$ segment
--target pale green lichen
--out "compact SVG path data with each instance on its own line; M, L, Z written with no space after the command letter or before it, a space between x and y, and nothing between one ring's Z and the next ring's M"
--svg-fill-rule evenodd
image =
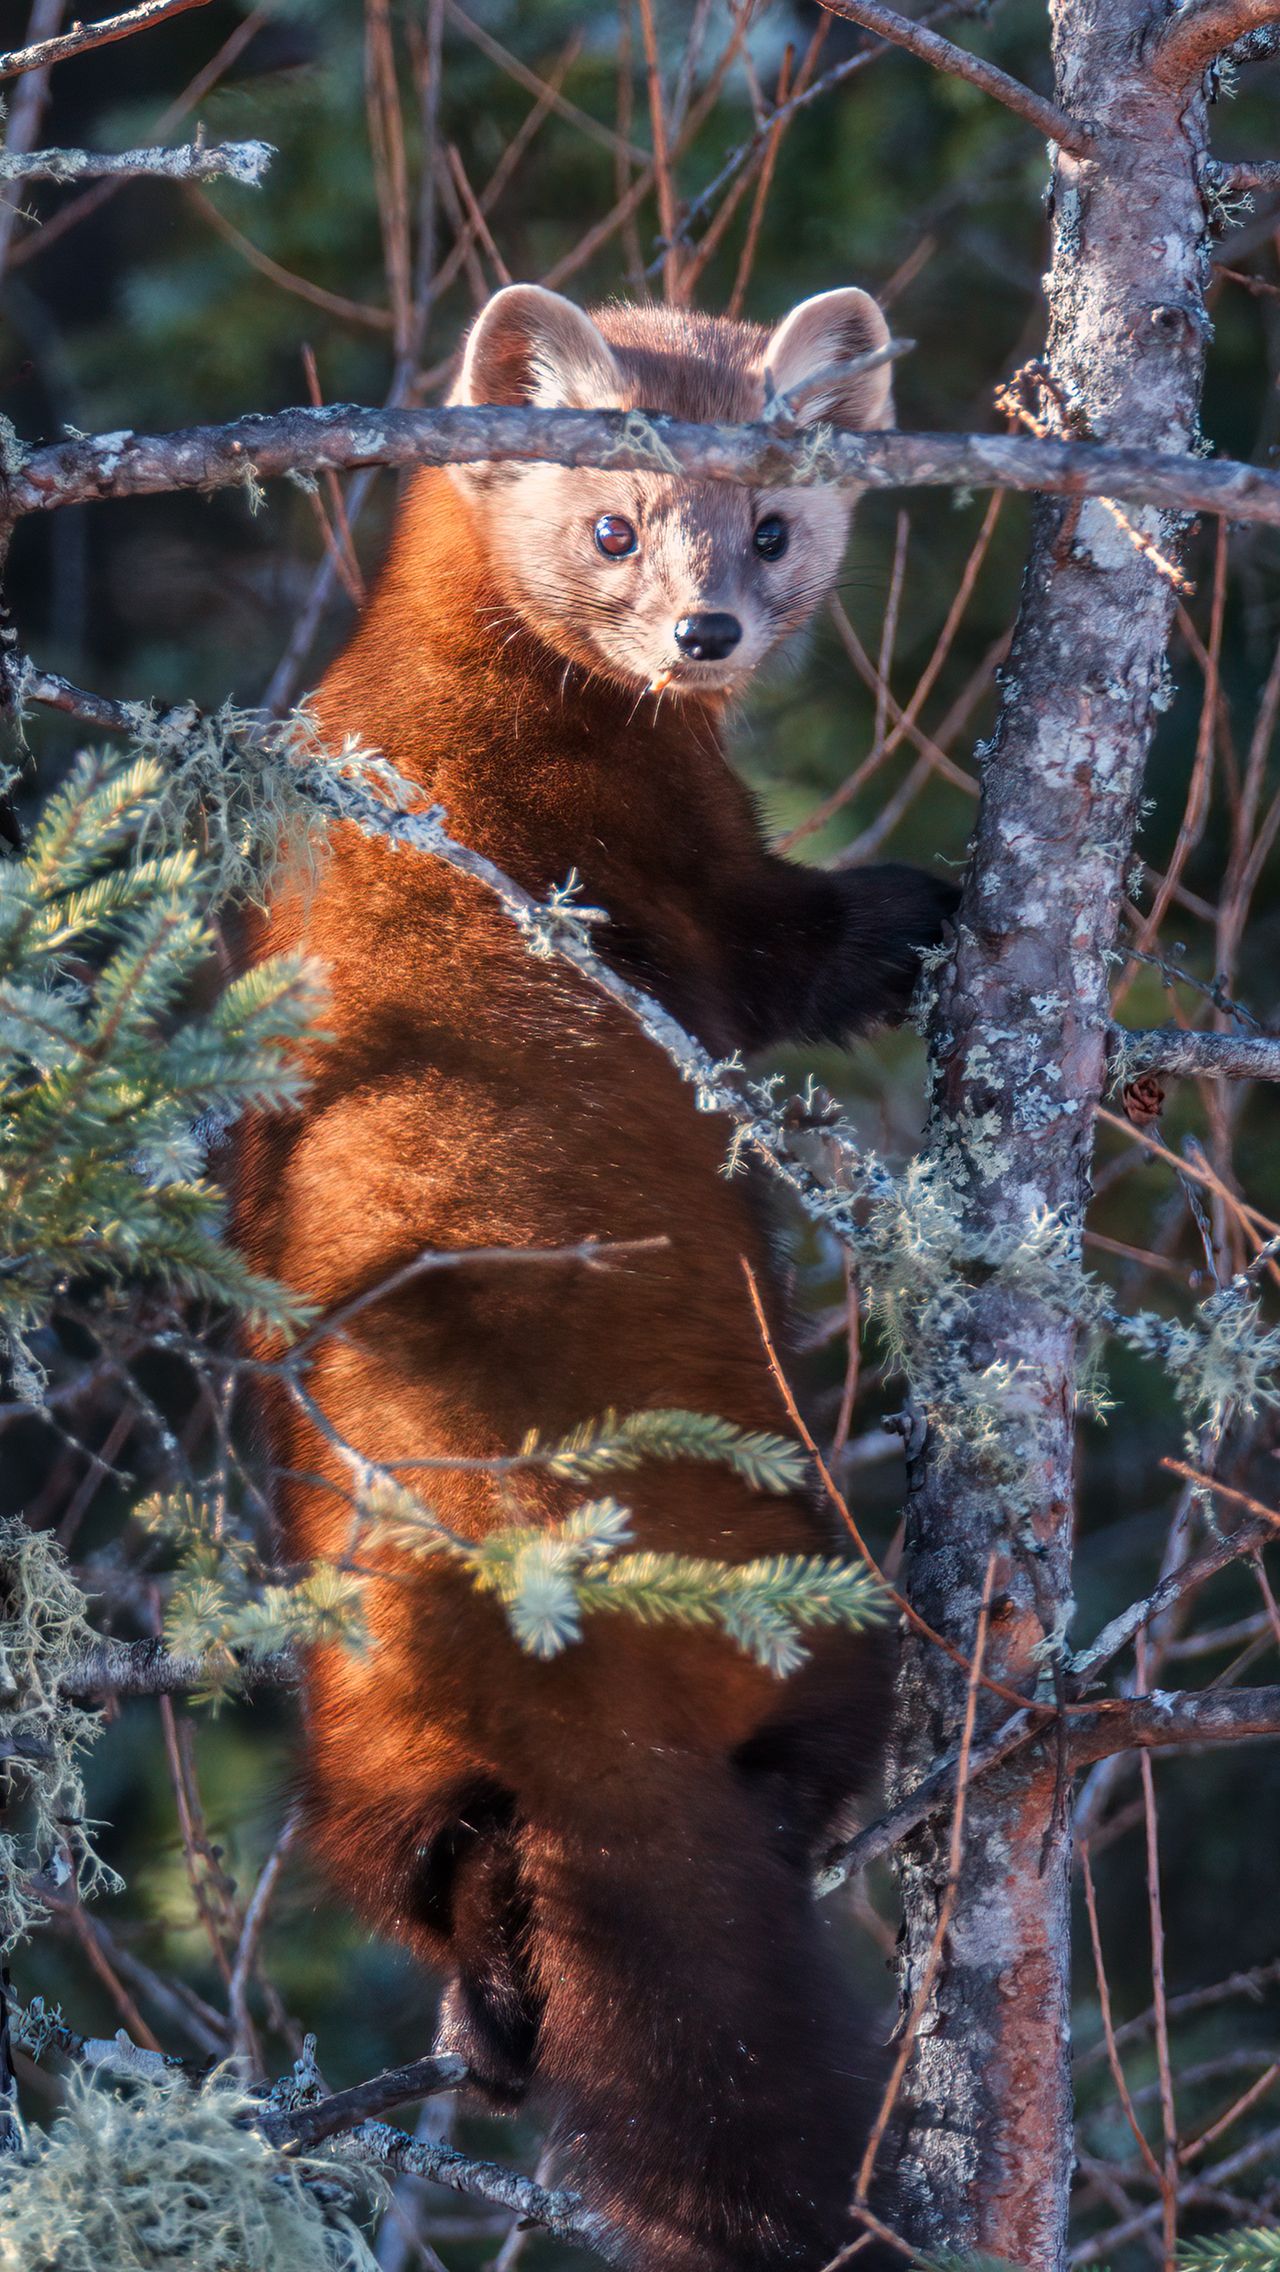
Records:
M604 467L626 457L637 454L644 462L646 469L677 476L681 475L683 470L679 460L671 451L653 420L643 411L634 408L624 415L615 441L602 452L597 462Z
M0 1834L0 1951L9 1951L45 1915L39 1881L60 1887L77 1880L82 1895L118 1888L121 1881L96 1855L79 1758L98 1732L98 1718L66 1701L58 1687L66 1665L95 1641L85 1618L85 1599L70 1576L60 1549L48 1534L31 1531L19 1517L0 1521L0 1732L5 1748L8 1789L5 1829Z
M0 2272L163 2272L180 2265L183 2272L376 2272L376 2261L357 2223L369 2183L335 2158L311 2159L277 2153L250 2125L255 2101L221 2077L198 2089L177 2076L141 2082L123 2093L76 2076L69 2086L66 2104L46 2133L30 2132L20 2151L0 2164Z
M1175 1396L1187 1420L1187 1441L1194 1458L1198 1433L1206 1427L1216 1441L1232 1415L1251 1417L1262 1407L1280 1410L1280 1329L1262 1329L1258 1299L1234 1284L1213 1293L1187 1320L1167 1319L1147 1310L1131 1316L1113 1312L1107 1320L1118 1337L1134 1350L1159 1360L1171 1379Z
M308 778L353 783L399 805L414 800L414 790L385 759L348 736L336 750L328 749L313 714L302 704L283 719L274 720L227 703L207 715L190 705L163 712L132 704L136 753L158 764L160 777L139 849L190 841L198 844L202 873L211 899L242 897L264 904L274 882L286 870L312 881L327 844L331 819L308 792Z

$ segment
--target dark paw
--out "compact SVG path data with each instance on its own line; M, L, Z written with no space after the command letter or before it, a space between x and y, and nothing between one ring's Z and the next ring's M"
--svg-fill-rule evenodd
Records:
M536 2055L537 2023L509 1992L495 1994L489 1984L479 1990L456 1976L444 1992L433 2049L436 2055L450 2054L461 2057L468 2067L468 2084L497 2109L514 2110L528 2093Z
M905 1016L920 975L922 952L941 944L945 926L954 919L961 897L958 885L933 873L903 864L888 864L848 872L854 946L865 958L869 1016L894 1022Z

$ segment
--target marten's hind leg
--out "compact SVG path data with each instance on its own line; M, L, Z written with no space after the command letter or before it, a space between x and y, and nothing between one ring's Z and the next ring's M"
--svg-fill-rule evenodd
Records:
M453 1973L442 2002L435 2049L460 2055L466 2061L472 2083L496 2106L510 2108L520 2103L529 2088L537 2053L539 2010L529 1968L530 1903L521 1875L517 1820L512 1796L495 1783L469 1793L452 1821L421 1850L412 1899L414 1921L447 1946Z

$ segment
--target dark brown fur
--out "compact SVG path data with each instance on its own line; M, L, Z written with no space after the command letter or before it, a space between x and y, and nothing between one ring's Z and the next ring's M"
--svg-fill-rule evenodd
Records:
M309 1814L316 1850L359 1908L451 1978L443 2033L501 2104L539 2078L570 2147L566 2172L628 2237L631 2264L696 2272L818 2265L845 2237L850 2178L865 2130L868 2055L807 1880L815 1845L873 1762L886 1682L874 1650L826 1638L801 1674L781 1684L714 1635L603 1618L551 1663L521 1655L493 1603L441 1565L408 1565L384 1549L367 1594L372 1653L316 1652L308 1678ZM377 1284L423 1250L665 1238L665 1248L612 1265L484 1263L422 1278L317 1347L310 1386L339 1429L374 1460L502 1454L615 1409L690 1407L759 1430L787 1425L748 1302L742 1258L768 1283L767 1243L741 1182L722 1175L726 1134L628 1018L564 965L533 961L489 894L456 874L344 828L314 895L286 897L263 928L262 953L303 942L328 966L333 1042L312 1052L313 1090L300 1114L255 1128L241 1155L237 1217L251 1257L327 1308ZM781 1036L846 1034L904 1007L921 943L935 936L948 892L910 869L825 876L769 857L748 797L725 763L714 702L654 703L566 661L531 629L493 629L506 597L482 538L477 506L446 473L416 480L372 606L318 697L324 728L378 747L447 809L450 829L541 895L577 867L589 902L611 911L606 950L719 1052ZM645 1468L624 1482L638 1544L727 1559L839 1548L809 1499L758 1496L722 1469ZM281 1503L290 1554L340 1555L350 1534L343 1465L295 1411L281 1408L271 1423L278 1464L337 1485L287 1481ZM479 1536L512 1515L493 1479L444 1470L414 1479L453 1528ZM643 399L688 411L669 337L665 363L645 371ZM540 1478L523 1504L557 1520L582 1493Z

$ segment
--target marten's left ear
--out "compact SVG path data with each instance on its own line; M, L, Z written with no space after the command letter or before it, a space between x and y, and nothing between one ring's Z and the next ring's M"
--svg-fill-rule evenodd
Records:
M894 424L891 365L886 362L871 370L857 370L858 359L888 344L890 332L880 307L865 291L850 287L817 295L799 303L775 330L765 352L765 369L773 395L789 395L793 412L800 423L824 421L855 430L883 428Z
M621 403L621 377L608 344L588 315L562 296L538 285L518 284L502 288L484 306L468 335L460 374L451 399L467 405L525 405L586 409L616 407Z

